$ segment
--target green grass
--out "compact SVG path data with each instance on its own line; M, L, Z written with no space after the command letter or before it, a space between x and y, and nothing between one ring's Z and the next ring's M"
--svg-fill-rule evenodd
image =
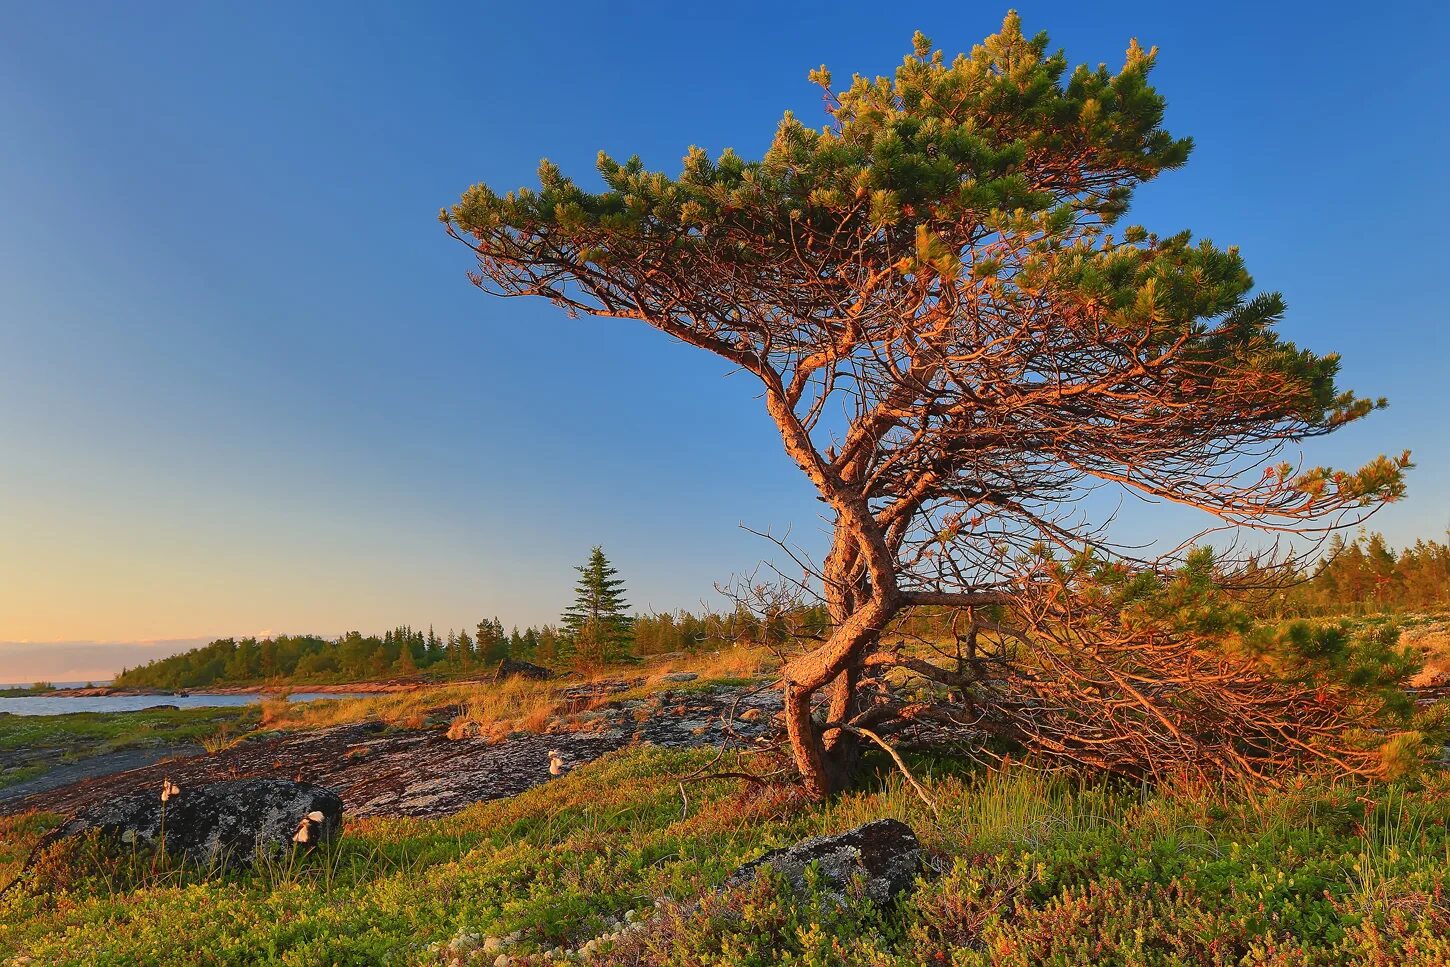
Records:
M7 768L0 768L0 788L24 782L42 775L48 771L48 767L44 765L32 765Z
M959 775L920 763L940 814L933 816L894 775L882 774L864 789L828 805L804 805L785 791L744 789L729 780L690 784L687 805L675 784L713 756L643 747L616 754L513 799L478 805L450 818L355 821L325 853L224 878L201 871L80 867L47 892L14 892L0 901L0 955L31 963L213 963L339 964L493 962L483 938L519 934L510 952L542 964L556 945L576 945L607 930L610 921L667 896L684 902L637 939L597 949L599 961L634 964L835 964L1324 963L1439 964L1450 958L1450 783L1438 775L1419 786L1333 786L1307 782L1273 794L1221 789L1150 789L1077 784L1018 769ZM768 877L741 894L712 898L709 891L742 862L769 848L887 816L913 825L943 871L890 911L850 898L842 909L793 899ZM7 878L53 816L0 820L0 878Z
M0 716L0 751L37 748L62 749L72 758L131 747L195 743L224 729L232 731L243 730L255 722L258 714L256 707L235 706L180 709L150 709L125 713L82 712L42 716Z
M517 937L505 948L517 963L561 963L548 952L616 931L615 920L673 898L647 930L592 948L598 963L673 965L1166 964L1446 964L1450 953L1450 774L1434 771L1392 785L1332 784L1307 778L1275 792L1238 787L1151 787L1073 781L1016 767L985 771L941 758L911 760L938 809L933 814L886 764L856 792L825 805L804 803L788 789L762 789L730 780L677 784L703 767L724 770L759 766L704 750L668 751L647 746L621 751L520 796L437 818L350 820L341 839L313 855L269 862L244 875L175 867L143 857L48 856L37 874L50 888L13 891L0 900L0 962L38 964L494 964L497 938ZM802 902L769 877L727 896L712 891L730 872L762 851L889 815L917 829L938 872L892 908L880 911L853 894L841 906L819 897ZM254 707L0 720L0 750L36 743L74 749L241 734L262 714ZM273 704L280 726L310 728L369 717L405 725L439 705L509 729L556 702L550 686L518 682L497 686L451 686L316 706ZM628 696L769 678L769 667L742 653L637 671L647 681ZM59 816L0 817L0 886L16 874L33 844ZM1423 727L1442 732L1450 703L1421 714ZM693 670L701 679L683 685L659 680L668 670Z
M12 698L42 696L55 691L55 686L48 683L36 683L32 685L0 688L0 698Z

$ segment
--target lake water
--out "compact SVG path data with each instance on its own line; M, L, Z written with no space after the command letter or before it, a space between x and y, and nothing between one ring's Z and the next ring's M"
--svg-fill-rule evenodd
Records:
M186 696L124 696L0 698L0 712L8 712L20 715L55 715L78 712L113 712L136 711L161 705L172 705L182 708L226 706L239 706L260 701L263 696L256 694L193 694ZM359 693L292 692L289 696L290 701L311 701L365 697Z

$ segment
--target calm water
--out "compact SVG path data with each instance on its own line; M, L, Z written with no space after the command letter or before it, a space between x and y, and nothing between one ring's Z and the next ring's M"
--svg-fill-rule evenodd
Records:
M8 712L20 715L56 715L77 712L112 712L135 711L162 705L172 705L182 708L221 706L238 706L260 701L262 696L255 694L238 694L216 695L193 694L188 696L129 696L0 698L0 712ZM294 692L289 695L290 701L311 701L363 697L357 693L334 693Z

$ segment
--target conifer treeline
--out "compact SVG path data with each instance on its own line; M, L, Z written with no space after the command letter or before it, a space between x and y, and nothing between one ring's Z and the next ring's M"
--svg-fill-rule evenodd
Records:
M1431 610L1450 606L1450 530L1446 542L1422 539L1396 552L1380 533L1362 533L1348 541L1338 535L1332 537L1325 554L1303 583L1285 593L1282 610L1287 614L1312 615L1357 614L1407 610Z
M175 689L279 681L322 683L382 679L427 673L431 677L453 677L488 672L505 658L557 666L598 661L598 656L576 646L576 639L555 624L508 630L497 617L480 621L472 631L451 629L442 634L402 626L374 636L354 631L333 640L313 635L266 638L227 638L122 672L114 681L119 686ZM630 635L609 658L615 660L720 648L741 641L764 641L769 632L747 613L696 613L679 612L634 617Z
M482 620L473 628L438 633L401 626L377 636L351 632L334 640L315 636L226 639L126 671L115 679L118 685L177 689L274 681L321 683L410 676L455 677L486 672L506 658L550 665L584 664L721 648L740 642L776 643L786 634L781 624L765 625L748 611L694 613L686 611L634 617L611 628L607 651L589 637L589 624L599 620L597 610L586 613L576 601L562 626L550 624L507 631L497 617ZM1397 552L1377 532L1350 539L1334 538L1323 559L1300 583L1266 605L1270 616L1351 614L1450 607L1450 541L1421 540ZM899 630L925 636L947 632L947 616L922 609ZM602 556L580 569L579 602L614 574ZM795 631L824 632L829 620L821 608L795 614L790 624Z

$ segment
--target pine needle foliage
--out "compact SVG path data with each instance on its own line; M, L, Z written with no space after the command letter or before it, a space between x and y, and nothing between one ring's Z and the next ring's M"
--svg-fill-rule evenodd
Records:
M624 657L632 638L633 619L628 614L624 584L600 547L595 545L586 564L575 568L581 576L576 584L574 603L561 615L561 623L571 643L575 663L591 667Z

